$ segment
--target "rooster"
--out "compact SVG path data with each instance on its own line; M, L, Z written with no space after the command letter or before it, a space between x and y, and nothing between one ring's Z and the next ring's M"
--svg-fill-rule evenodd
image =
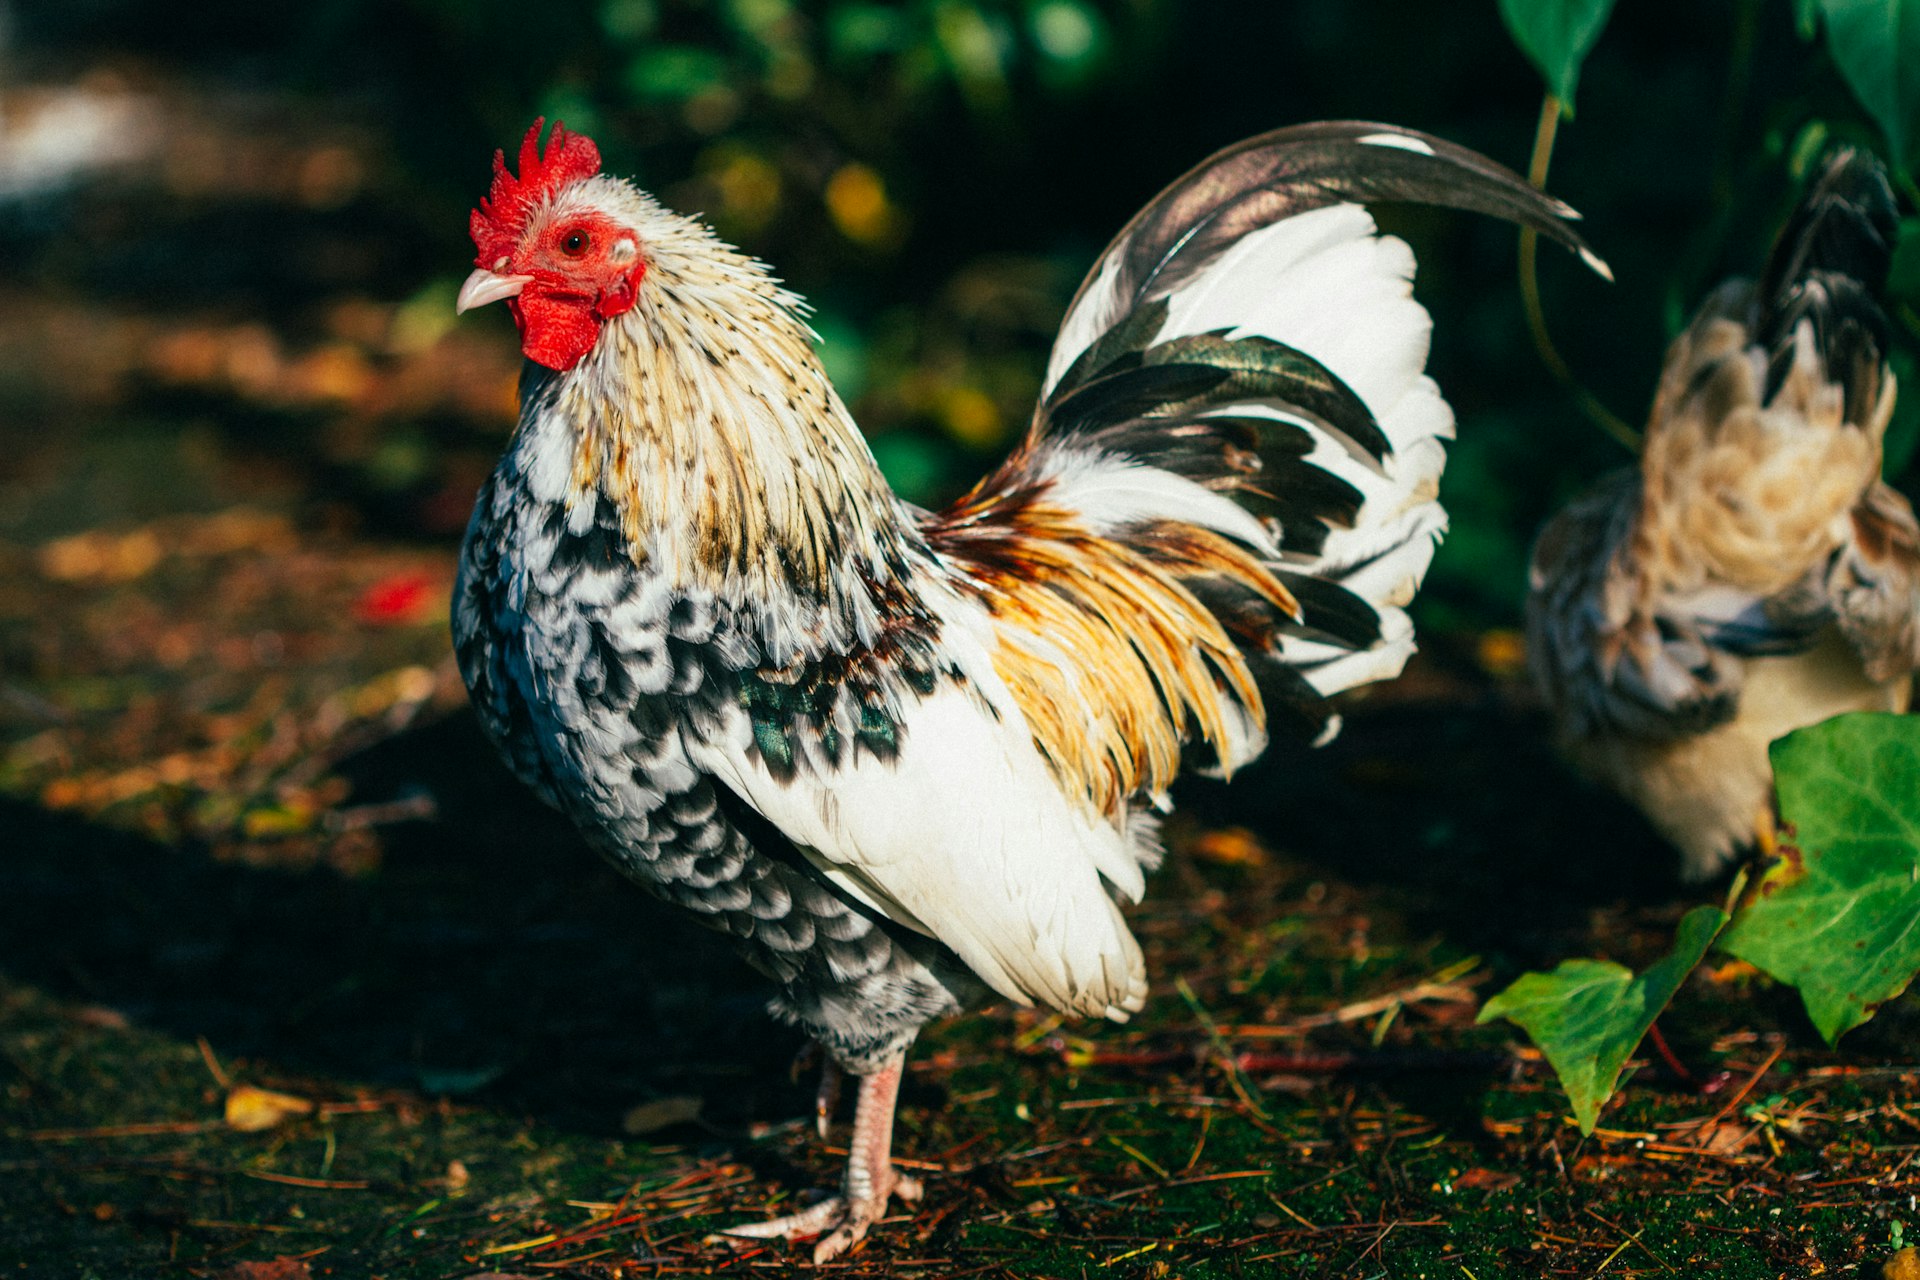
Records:
M478 256L457 308L507 300L526 355L518 433L479 497L463 550L452 619L458 659L483 725L513 769L628 877L721 931L777 986L772 1013L804 1029L859 1086L842 1194L736 1235L819 1240L822 1262L859 1242L893 1198L920 1194L889 1158L904 1055L922 1025L994 998L1124 1022L1147 998L1146 966L1122 914L1161 857L1156 819L1183 764L1226 776L1260 754L1271 732L1317 740L1335 728L1329 694L1397 673L1413 647L1406 613L1445 521L1435 493L1454 419L1424 368L1430 320L1409 293L1414 261L1404 242L1377 235L1364 201L1413 201L1484 211L1539 229L1602 267L1566 224L1575 213L1474 152L1402 128L1341 122L1280 130L1224 150L1166 189L1107 248L1066 313L1029 433L1005 463L949 509L929 514L895 497L817 359L803 301L709 229L600 170L595 144L556 125L543 151L537 121L470 221Z
M1637 468L1610 475L1546 526L1536 543L1528 611L1528 655L1563 749L1577 767L1634 803L1681 852L1687 879L1709 878L1745 846L1773 841L1770 741L1794 729L1853 710L1904 711L1920 650L1920 530L1907 500L1880 480L1883 437L1893 409L1896 380L1886 364L1889 330L1881 304L1898 224L1893 195L1876 160L1843 148L1830 156L1784 226L1759 281L1732 279L1713 292L1667 353Z

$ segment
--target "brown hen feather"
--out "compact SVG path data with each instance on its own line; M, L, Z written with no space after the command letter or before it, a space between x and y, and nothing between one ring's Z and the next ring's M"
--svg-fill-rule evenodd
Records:
M1706 876L1749 841L1770 803L1769 743L1784 733L1847 711L1905 709L1910 675L1920 657L1920 529L1906 500L1878 479L1896 382L1885 362L1887 323L1881 307L1896 220L1892 193L1872 157L1844 149L1827 161L1788 222L1759 281L1731 280L1718 289L1668 351L1637 472L1607 478L1548 525L1536 545L1528 613L1530 659L1565 751L1575 764L1637 805L1683 851L1686 875Z

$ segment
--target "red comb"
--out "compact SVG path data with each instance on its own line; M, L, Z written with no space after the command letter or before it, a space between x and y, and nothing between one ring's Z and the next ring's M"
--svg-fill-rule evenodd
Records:
M518 177L509 171L503 151L496 151L491 190L470 217L470 233L478 251L476 265L488 268L516 248L533 207L566 184L595 175L602 164L596 144L586 136L570 133L556 120L543 155L538 141L545 121L538 117L523 139L518 159Z

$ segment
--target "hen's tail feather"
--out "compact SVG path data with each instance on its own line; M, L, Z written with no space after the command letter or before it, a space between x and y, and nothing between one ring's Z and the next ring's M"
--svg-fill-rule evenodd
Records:
M1762 278L1762 293L1771 299L1783 296L1801 279L1816 272L1839 274L1859 281L1877 294L1884 289L1891 267L1893 246L1898 236L1898 212L1894 194L1880 163L1870 154L1851 147L1838 147L1827 159L1820 175L1803 195L1778 234Z
M1765 396L1770 400L1784 383L1794 365L1794 335L1803 321L1811 323L1816 350L1832 377L1844 390L1847 421L1864 422L1881 385L1881 369L1890 340L1889 324L1882 306L1898 232L1898 212L1894 194L1880 164L1868 153L1844 146L1830 155L1820 175L1801 198L1776 241L1754 297L1756 310L1751 325L1756 340L1770 353Z

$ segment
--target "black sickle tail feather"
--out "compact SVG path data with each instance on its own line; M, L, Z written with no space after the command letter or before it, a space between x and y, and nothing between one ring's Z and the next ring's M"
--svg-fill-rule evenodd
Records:
M1895 196L1880 163L1868 152L1842 146L1829 156L1779 234L1755 296L1758 313L1752 325L1756 338L1770 354L1766 397L1772 399L1792 368L1795 333L1803 320L1811 323L1816 348L1832 377L1844 387L1847 421L1863 421L1877 395L1890 337L1889 323L1882 306L1899 225Z
M1606 276L1608 270L1568 224L1579 215L1565 204L1544 195L1510 171L1468 148L1408 128L1364 121L1330 121L1284 128L1245 140L1210 157L1169 186L1128 223L1101 258L1116 260L1116 294L1124 306L1116 321L1147 301L1169 294L1244 235L1313 209L1339 204L1413 203L1482 212L1530 227L1568 247ZM1091 275L1073 304L1084 300L1093 279Z

